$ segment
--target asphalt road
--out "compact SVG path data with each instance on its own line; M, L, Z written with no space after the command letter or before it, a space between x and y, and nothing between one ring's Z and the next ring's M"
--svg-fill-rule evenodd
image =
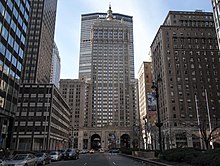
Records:
M84 154L80 155L80 159L76 160L70 160L54 162L46 166L151 166L147 164L139 161L136 161L132 159L116 154L104 153L96 153L94 154Z

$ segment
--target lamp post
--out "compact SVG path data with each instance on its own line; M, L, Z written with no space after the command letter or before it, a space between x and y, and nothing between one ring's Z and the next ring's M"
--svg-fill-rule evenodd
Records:
M154 89L156 94L156 100L157 116L157 121L156 126L158 127L159 133L159 140L158 138L159 145L159 149L161 153L162 151L162 141L161 128L163 124L164 123L161 123L160 115L159 106L159 98L158 87L158 83L162 81L161 77L160 79L159 77L156 82L153 82L152 89Z

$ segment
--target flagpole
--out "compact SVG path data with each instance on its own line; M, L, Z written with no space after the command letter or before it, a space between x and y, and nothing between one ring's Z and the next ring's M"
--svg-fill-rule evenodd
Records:
M197 121L199 129L199 133L200 145L201 149L203 149L203 145L201 131L201 129L200 126L201 128L200 123L199 114L198 109L198 105L197 100L198 102L197 97L195 94L195 103L197 115Z
M208 100L206 88L205 90L206 104L208 116L209 125L210 133L210 135L212 130L211 123L210 114ZM210 144L212 147L213 150L214 148L213 141L212 143L210 140ZM212 137L211 136L211 138L212 138Z

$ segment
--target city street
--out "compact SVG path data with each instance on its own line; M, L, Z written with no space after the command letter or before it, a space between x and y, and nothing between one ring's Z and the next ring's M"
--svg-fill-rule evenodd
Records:
M97 153L93 154L88 154L80 155L80 159L76 160L71 160L63 161L53 162L47 166L152 166L152 165L137 161L133 160L129 158L124 157L120 155L116 154L111 155L110 153Z

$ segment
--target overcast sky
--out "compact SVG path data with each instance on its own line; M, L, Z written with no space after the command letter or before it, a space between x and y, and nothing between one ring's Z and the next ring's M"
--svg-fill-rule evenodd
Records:
M57 44L59 50L59 54L61 58L61 79L78 79L79 58L80 38L81 14L85 14L97 12L107 12L110 2L113 12L114 13L118 13L133 16L134 36L134 49L135 71L135 77L138 77L137 73L139 69L142 62L150 60L148 55L150 48L150 46L157 32L159 27L163 22L165 18L170 10L181 11L196 11L194 10L212 11L211 0L58 0L57 17L56 21L55 40Z

